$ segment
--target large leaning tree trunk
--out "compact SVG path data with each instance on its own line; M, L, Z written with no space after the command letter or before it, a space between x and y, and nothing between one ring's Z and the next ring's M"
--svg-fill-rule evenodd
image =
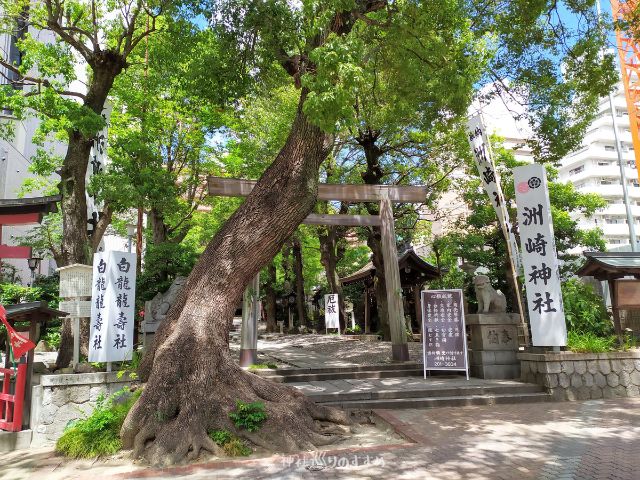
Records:
M309 449L333 440L320 432L317 420L348 424L348 417L340 410L319 406L293 388L267 380L242 370L230 355L228 343L229 331L235 309L247 284L275 255L315 205L319 166L328 153L332 139L307 119L301 109L306 95L303 90L296 116L287 141L273 163L265 172L251 193L209 244L191 273L185 287L156 336L153 347L145 358L140 373L149 379L141 397L128 414L121 431L124 447L133 448L135 457L143 456L154 464L176 463L185 457L196 458L202 449L215 452L218 448L207 435L209 430L226 429L270 450L290 451ZM252 433L237 429L227 416L238 400L247 402L259 400L265 404L268 418L260 430Z

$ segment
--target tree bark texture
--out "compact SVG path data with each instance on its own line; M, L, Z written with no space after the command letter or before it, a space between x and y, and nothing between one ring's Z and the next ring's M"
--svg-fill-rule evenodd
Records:
M83 264L91 264L92 247L88 234L86 192L86 185L85 178L94 137L86 137L80 130L70 130L68 137L68 146L62 167L59 172L60 176L59 190L62 196L61 205L63 221L63 233L62 254L66 263L62 266L78 263ZM115 79L121 72L127 63L120 55L105 51L95 55L95 61L92 67L92 79L83 105L96 114L101 115L108 95L113 85Z
M60 258L56 260L59 267L74 264L92 264L92 255L100 243L91 241L88 234L86 190L86 174L94 138L86 136L78 130L70 130L68 136L68 147L60 172L60 182L58 186L62 197L61 202L63 229L61 252ZM103 52L92 69L93 77L83 105L101 116L108 95L115 79L125 66L125 60L117 55L111 55L107 52ZM63 325L63 330L56 365L60 368L67 367L73 356L73 336L66 320ZM109 210L106 216L99 221L99 228L94 233L100 237L106 228L105 222L112 218ZM81 327L80 346L87 346L89 341L89 330Z
M267 268L267 276L264 289L265 293L265 303L266 325L266 329L268 333L276 332L277 327L276 310L276 294L275 289L277 272L275 263L272 261Z
M294 260L294 268L296 288L296 303L299 327L307 327L307 318L305 304L305 293L304 284L303 267L302 246L298 237L294 236L292 244L292 249Z
M333 440L321 433L318 421L349 423L348 416L339 410L318 406L294 388L267 380L242 370L230 355L228 343L233 314L245 288L251 280L274 256L312 209L316 201L319 166L329 152L331 138L308 121L302 110L305 95L303 91L295 119L285 145L245 201L224 225L207 247L194 268L184 288L155 337L154 344L143 360L139 374L148 381L141 397L128 414L121 431L124 447L134 449L134 456L143 456L155 464L175 463L185 457L196 458L201 450L216 451L216 447L207 435L207 431L224 428L270 450L291 451L309 448ZM228 417L237 400L248 402L259 400L265 404L268 419L260 430L252 433L235 427Z
M376 300L376 306L378 318L378 329L381 333L385 341L390 341L391 337L390 331L386 285L384 270L384 260L382 252L382 244L381 235L379 227L373 227L370 232L367 239L367 244L372 252L372 263L376 270L374 281L374 288Z

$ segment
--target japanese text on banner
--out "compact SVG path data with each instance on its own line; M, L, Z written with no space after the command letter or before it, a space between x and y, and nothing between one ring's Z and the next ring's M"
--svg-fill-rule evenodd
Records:
M538 163L514 168L514 178L516 194L518 223L522 249L522 259L533 346L566 346L567 334L562 301L559 265L556 252L545 167Z
M506 240L509 242L511 253L511 259L514 264L515 271L519 272L521 267L517 243L509 217L505 200L500 184L500 178L494 164L491 154L490 144L482 120L481 115L477 115L468 120L467 133L468 139L476 164L482 184L488 196L497 215L498 220Z
M134 253L112 252L98 253L94 255L92 300L89 351L89 362L107 362L128 360L132 358L135 314L136 257Z
M338 294L326 294L325 297L325 328L335 328L340 329L339 319L339 315Z

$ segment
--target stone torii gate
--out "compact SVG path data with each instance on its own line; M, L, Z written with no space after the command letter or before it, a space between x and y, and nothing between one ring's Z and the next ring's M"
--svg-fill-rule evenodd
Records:
M318 201L340 201L353 203L368 202L380 202L380 215L350 215L310 214L302 223L313 225L368 226L380 226L382 244L390 329L392 345L392 357L394 361L409 361L409 354L404 319L404 314L392 203L423 203L427 195L427 187L416 186L359 185L353 184L318 184ZM208 180L208 194L214 196L226 196L243 197L248 196L257 181L216 177L210 176ZM253 315L245 323L243 314L243 329L241 351L241 363L248 364L254 359L257 346L257 315Z

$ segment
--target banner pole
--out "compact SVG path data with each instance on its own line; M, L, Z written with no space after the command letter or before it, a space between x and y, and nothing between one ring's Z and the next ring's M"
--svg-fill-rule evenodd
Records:
M510 265L511 275L520 317L520 322L523 333L525 347L531 345L528 327L524 311L523 302L518 277L517 243L515 247L517 252L513 251L515 239L513 235L510 219L504 195L500 183L494 160L491 143L486 131L481 110L477 115L470 119L468 125L469 143L476 162L481 182L491 202L495 201L494 209L507 246L507 252ZM487 166L485 174L490 178L484 179L482 169L482 165ZM483 141L478 145L474 143L479 135ZM482 152L483 148L486 148L486 155ZM491 191L495 199L491 199ZM490 187L491 182L496 187Z

